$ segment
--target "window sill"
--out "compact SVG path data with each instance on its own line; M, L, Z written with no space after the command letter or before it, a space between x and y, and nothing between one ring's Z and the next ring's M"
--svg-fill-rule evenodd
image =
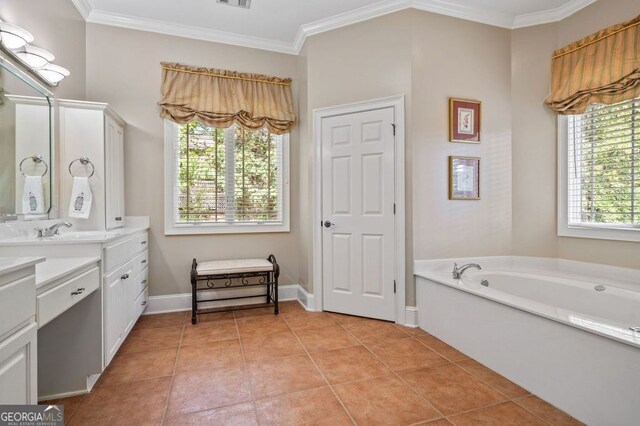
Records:
M605 226L592 225L594 226L584 225L565 225L558 228L558 236L563 237L598 239L617 241L621 241L640 242L640 228Z
M290 228L288 224L274 224L270 225L264 224L218 224L214 225L206 224L175 224L165 226L165 235L169 236L174 235L200 235L223 234L267 233L283 233L290 232Z

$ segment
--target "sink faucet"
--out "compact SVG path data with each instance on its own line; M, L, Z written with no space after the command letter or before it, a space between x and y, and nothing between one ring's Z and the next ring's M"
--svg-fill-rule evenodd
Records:
M458 267L457 263L454 263L453 271L451 276L455 279L461 279L462 275L467 269L471 268L475 268L479 270L481 270L482 269L480 265L473 263L467 264L460 267Z
M72 227L72 224L68 222L58 222L49 227L45 229L37 227L33 229L35 229L37 233L37 238L47 237L51 237L59 234L59 228L63 226L68 228Z

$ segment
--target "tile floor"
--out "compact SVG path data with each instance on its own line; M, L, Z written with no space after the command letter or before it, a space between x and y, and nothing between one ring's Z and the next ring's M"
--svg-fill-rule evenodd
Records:
M193 327L189 312L142 316L90 395L53 401L65 405L65 416L71 425L196 425L288 425L311 424L407 425L414 424L451 425L571 425L579 422L436 338L418 329L409 329L385 322L337 314L307 312L296 302L283 302L280 316L273 316L271 309L265 308L206 315Z

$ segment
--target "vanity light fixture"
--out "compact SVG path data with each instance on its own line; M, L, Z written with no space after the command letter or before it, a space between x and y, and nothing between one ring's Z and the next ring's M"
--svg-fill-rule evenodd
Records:
M31 33L15 25L2 21L0 21L0 42L6 49L17 49L22 47L29 43L33 42L34 38Z
M49 63L38 69L34 70L36 73L52 85L56 85L65 78L70 75L70 72L66 69L60 66L53 64Z
M46 50L32 45L27 44L22 47L18 49L14 52L17 57L23 62L31 67L35 69L41 68L53 61L55 59L54 55Z
M31 45L34 40L33 35L26 30L15 25L0 20L0 44L2 48L14 58L30 70L34 74L48 84L52 86L57 86L59 82L70 75L69 70L52 63L55 57L52 53L44 49Z

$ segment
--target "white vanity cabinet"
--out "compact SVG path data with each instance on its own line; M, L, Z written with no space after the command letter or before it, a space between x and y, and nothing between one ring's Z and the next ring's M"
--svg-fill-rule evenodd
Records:
M9 404L32 404L37 403L37 330L35 319L36 312L35 301L36 292L35 271L35 264L44 260L43 258L19 259L8 266L9 260L0 263L0 405Z
M148 232L143 232L105 246L103 250L104 268L104 276L103 280L104 294L105 367L108 365L146 307L148 299Z
M125 214L124 173L124 132L125 122L108 104L102 103L67 100L58 100L60 123L61 189L61 216L66 217L71 195L73 179L71 173L78 176L89 176L93 171L93 176L89 179L93 200L89 219L77 220L75 230L107 230L123 227ZM74 161L86 157L91 163ZM68 167L72 164L70 172Z

